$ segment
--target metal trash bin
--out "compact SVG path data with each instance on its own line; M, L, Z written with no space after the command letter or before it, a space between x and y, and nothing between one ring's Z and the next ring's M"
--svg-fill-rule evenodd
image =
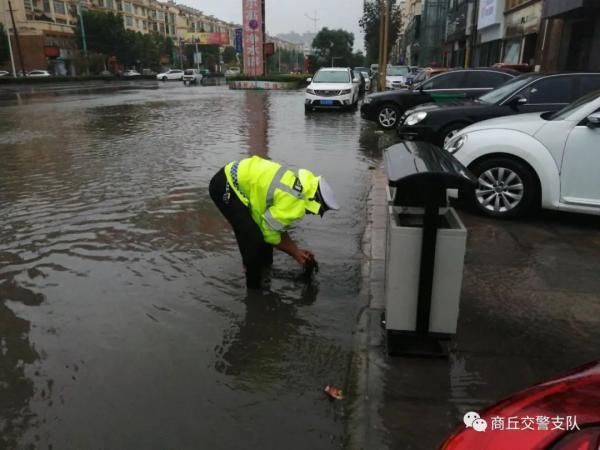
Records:
M439 148L425 142L403 142L387 149L384 154L384 163L393 198L388 208L388 218L386 238L385 303L385 327L388 334L388 344L392 334L401 338L416 337L419 342L456 334L466 243L467 231L454 209L448 206L447 189L458 189L475 184L474 176L450 154ZM400 353L431 354L430 346L421 347L417 345L415 352L408 348Z

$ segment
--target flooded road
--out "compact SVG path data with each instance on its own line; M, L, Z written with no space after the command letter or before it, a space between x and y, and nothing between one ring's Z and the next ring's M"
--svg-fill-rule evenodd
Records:
M154 89L6 97L0 100L0 397L0 448L107 449L261 448L326 449L342 447L345 435L346 402L331 403L321 392L326 383L347 387L360 285L361 247L370 167L379 156L373 128L354 113L303 115L303 92L232 92L223 87L184 87L176 83ZM336 190L343 209L324 218L307 218L292 234L316 255L322 271L311 286L297 279L302 271L289 256L277 254L271 292L247 298L241 261L232 231L209 199L207 187L211 177L224 163L257 153L293 167L306 167L324 175Z

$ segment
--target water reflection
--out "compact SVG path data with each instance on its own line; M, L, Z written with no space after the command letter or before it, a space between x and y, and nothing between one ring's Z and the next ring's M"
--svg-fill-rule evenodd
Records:
M269 382L278 382L286 378L286 361L297 356L290 353L292 341L300 334L301 328L307 325L306 321L298 317L297 310L302 307L312 305L317 300L318 288L310 282L302 289L300 298L292 300L275 292L251 292L245 299L246 310L244 318L224 336L223 343L215 350L219 358L214 368L221 373L238 377L238 381L246 383L250 387L257 387Z
M268 92L262 91L251 91L244 91L246 121L245 126L242 130L242 134L248 136L248 146L250 155L256 155L264 157L268 157L269 151L269 140L268 136L269 126L269 113L270 105Z
M358 288L369 158L359 142L362 125L357 114L328 114L306 119L302 92L242 92L213 87L184 88L169 83L154 91L130 92L95 97L78 95L24 101L0 108L0 210L0 277L4 293L0 300L2 348L0 391L1 447L22 448L36 436L58 448L86 448L111 426L110 448L131 448L134 439L147 449L158 438L165 448L194 448L202 437L211 434L214 449L244 447L244 439L232 436L230 424L240 430L263 430L278 421L280 429L268 434L255 434L252 448L332 448L332 435L340 437L344 429L321 390L327 382L343 386L346 380ZM296 238L317 253L320 265L319 290L298 280L301 270L287 255L278 255L270 293L258 298L237 299L245 293L241 263L232 231L208 198L207 185L214 172L228 162L253 153L269 156L289 166L318 169L337 190L344 209L325 219L307 218L294 232ZM56 384L52 393L44 380L29 373L38 369ZM25 316L20 308L41 302L44 294L44 306ZM75 376L66 366L85 360L85 369ZM4 392L14 393L11 405L3 406ZM289 443L292 433L300 438Z
M43 295L18 285L14 280L5 280L0 285L0 448L14 449L19 447L18 443L22 435L28 431L37 418L29 409L29 403L33 398L35 393L34 380L29 377L26 372L29 366L41 358L28 337L32 326L30 322L17 316L9 306L10 302L21 303L28 306L36 306L41 304L44 299Z

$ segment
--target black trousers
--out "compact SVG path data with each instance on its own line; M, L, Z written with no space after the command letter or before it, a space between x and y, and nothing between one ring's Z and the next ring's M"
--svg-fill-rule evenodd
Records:
M252 217L249 209L239 199L233 189L229 188L229 195L225 196L227 181L223 167L214 176L209 185L209 191L211 198L221 212L231 225L234 231L246 272L246 284L248 289L260 289L263 269L270 267L273 262L273 246L265 242L261 230Z

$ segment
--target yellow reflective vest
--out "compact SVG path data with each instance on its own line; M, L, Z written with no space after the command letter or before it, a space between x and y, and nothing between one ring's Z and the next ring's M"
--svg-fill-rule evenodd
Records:
M225 166L225 172L229 185L243 203L250 209L252 218L258 225L266 242L273 245L278 245L281 241L281 234L295 222L303 218L306 213L307 206L310 202L307 198L302 185L294 172L284 168L278 163L255 156L243 160L231 162Z

